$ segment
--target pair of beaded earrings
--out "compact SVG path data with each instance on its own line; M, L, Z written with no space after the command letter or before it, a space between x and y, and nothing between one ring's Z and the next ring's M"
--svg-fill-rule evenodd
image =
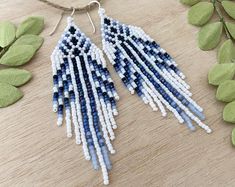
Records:
M109 156L109 153L113 154L115 151L111 143L115 138L114 131L117 127L114 117L118 114L117 109L116 102L119 98L108 70L106 64L102 51L85 36L75 24L72 17L68 17L68 24L51 56L53 73L54 90L53 101L53 110L58 113L58 126L62 126L64 110L67 130L67 136L71 138L73 130L75 135L77 144L82 143L84 155L86 160L91 160L94 170L102 169L104 184L109 184L108 171L112 168ZM196 102L191 99L192 94L189 90L190 86L183 80L185 77L169 54L163 49L139 27L122 24L115 20L105 15L105 11L97 0L90 3L96 3L100 6L98 12L101 19L101 25L103 50L112 64L124 84L132 94L136 93L142 99L145 104L149 104L153 111L161 110L162 116L166 116L166 108L171 111L180 123L185 123L190 130L194 131L195 127L192 121L208 133L211 133L211 129L201 121L205 119L203 114L203 110Z

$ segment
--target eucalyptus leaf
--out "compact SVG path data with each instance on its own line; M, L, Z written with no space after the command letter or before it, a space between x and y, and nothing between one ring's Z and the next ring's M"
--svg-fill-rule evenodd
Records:
M235 145L235 127L232 131L232 143L234 147Z
M235 19L235 3L231 1L222 1L222 3L221 3L224 9L228 15L234 19Z
M235 64L231 63L227 63L225 64L217 64L210 70L208 74L208 78L209 84L214 85L216 86L221 84L222 82L226 80L232 80L235 74Z
M41 46L43 42L43 38L39 36L30 34L26 34L28 35L24 35L17 39L13 44L14 45L31 45L36 49L34 50L38 50Z
M212 16L214 11L214 7L212 3L206 2L200 2L195 5L191 7L188 13L188 22L193 25L200 26L201 26L208 22Z
M192 6L193 5L201 1L199 0L180 0L180 2L186 5Z
M228 103L225 107L223 111L223 120L227 122L234 123L235 123L235 101Z
M18 39L21 35L30 34L38 35L43 29L44 25L44 18L42 17L29 17L20 24L16 32L16 36Z
M0 82L5 83L7 83L14 86L20 86L24 84L30 80L32 76L30 72L22 69L13 68L10 68L6 69L0 70Z
M230 102L234 100L235 100L235 80L225 80L227 81L223 81L219 86L217 90L216 96L217 100L225 102Z
M31 45L14 45L10 47L8 51L4 54L0 60L0 64L6 65L9 66L19 66L24 64L28 62L34 55L36 51L34 47Z
M221 46L218 52L218 59L219 63L229 63L233 62L233 61L235 58L235 48L232 40L230 39L226 41L225 41Z
M20 90L13 86L9 84L5 83L0 83L0 108L9 106L10 105L14 103L23 97L23 93Z
M223 24L220 22L214 22L216 23L211 23L202 27L200 31L199 30L198 39L198 44L200 49L205 50L210 50L216 47L219 43L221 39L221 36L223 28Z
M16 33L16 30L14 24L8 21L3 21L1 22L0 23L0 47L4 48L5 47L12 43L14 41Z
M226 21L226 25L228 29L230 34L231 34L232 38L235 39L235 24L227 22Z

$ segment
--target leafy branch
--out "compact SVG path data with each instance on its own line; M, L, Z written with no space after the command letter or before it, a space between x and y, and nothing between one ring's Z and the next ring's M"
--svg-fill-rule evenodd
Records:
M10 67L14 67L23 65L30 61L37 51L41 46L43 42L43 38L37 35L43 30L44 24L44 19L41 17L30 17L25 20L16 28L14 24L9 21L0 21L0 64ZM5 68L0 70L0 107L6 107L14 103L23 97L23 93L16 87L18 87L28 82L32 77L31 73L25 70L16 68Z
M221 1L217 0L211 0L211 1L213 4L215 10L220 19L221 23L222 22L226 35L228 39L232 39L232 37L228 28L226 25L225 20L221 12L219 7L218 7L217 3L220 3L221 5Z
M234 78L235 72L235 49L234 45L235 39L235 26L234 21L227 20L222 12L225 12L230 18L235 19L235 2L227 0L210 0L206 1L196 0L180 0L180 2L187 5L192 6L188 12L188 22L193 25L201 27L198 34L198 45L200 49L205 51L214 49L218 47L218 51L217 60L218 58L218 63L213 66L210 70L208 74L208 81L210 85L218 86L216 94L216 99L223 102L227 103L223 111L223 120L235 124L235 82ZM219 47L218 46L221 42L221 38L224 30L227 39ZM213 21L209 22L214 14L216 14L219 20L220 21ZM235 127L232 132L232 142L235 146ZM224 11L220 11L223 9Z

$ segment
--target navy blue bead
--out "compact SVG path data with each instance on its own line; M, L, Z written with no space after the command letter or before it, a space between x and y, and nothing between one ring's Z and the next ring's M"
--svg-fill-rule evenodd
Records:
M71 34L75 34L76 29L72 26L71 26L69 30L69 31Z
M110 25L110 20L106 18L104 18L104 22L105 24Z

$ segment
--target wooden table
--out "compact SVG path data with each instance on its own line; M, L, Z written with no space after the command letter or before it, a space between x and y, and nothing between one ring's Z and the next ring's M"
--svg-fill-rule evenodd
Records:
M159 112L152 112L136 95L132 97L124 87L111 65L108 65L121 98L118 104L120 114L117 118L118 126L114 143L117 153L111 157L113 168L110 174L110 186L133 186L137 187L148 186L231 186L235 186L235 151L230 142L230 134L233 127L221 121L224 104L215 101L215 89L207 84L207 73L211 66L216 63L216 52L203 52L198 49L196 39L198 28L187 24L187 8L175 0L108 0L104 0L102 4L108 15L124 23L140 26L174 57L184 73L188 76L187 80L192 87L193 97L198 103L204 107L207 118L206 122L215 130L211 135L207 135L203 130L199 129L192 134L184 125L180 125L170 112L167 118L162 118ZM23 19L30 15L40 15L45 17L45 29L42 34L45 39L44 44L32 61L23 67L32 72L34 76L32 81L20 89L26 94L21 101L12 106L0 110L0 186L67 186L103 186L101 173L93 170L90 162L84 160L81 146L76 145L73 139L66 139L65 126L58 128L56 124L56 116L52 111L51 103L52 87L52 79L50 55L66 25L65 17L54 36L47 36L59 18L60 11L50 7L36 0L0 0L0 20L11 20L18 25ZM100 31L92 35L92 29L86 14L77 14L74 19L81 29L87 34L95 44L101 47ZM88 0L72 1L52 0L69 7L87 4ZM100 23L96 9L90 12L98 29Z

